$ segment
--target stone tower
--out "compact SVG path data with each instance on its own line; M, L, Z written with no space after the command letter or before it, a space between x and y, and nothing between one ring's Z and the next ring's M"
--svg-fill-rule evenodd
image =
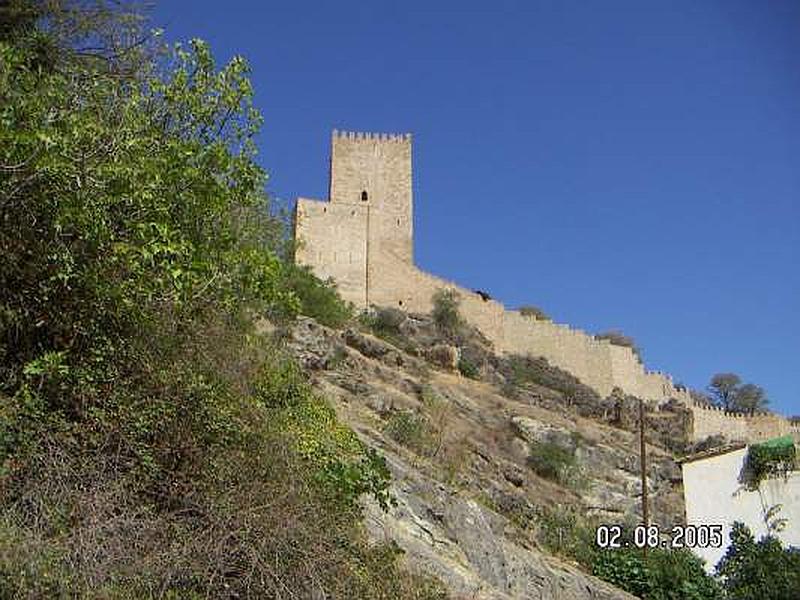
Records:
M404 266L409 268L413 263L413 240L411 134L397 135L342 132L333 131L331 147L329 202L322 202L300 198L297 203L295 218L296 261L311 266L316 274L324 278L331 277L336 281L344 298L361 307L366 307L379 299L369 297L372 289L384 290L389 283L385 280Z
M445 289L455 292L460 300L459 309L464 319L477 328L501 352L546 357L552 364L570 372L604 397L617 386L627 393L661 402L675 397L690 404L691 398L686 388L677 389L667 375L646 370L628 348L611 344L565 325L529 318L482 294L418 269L413 263L412 186L411 135L340 133L334 131L332 136L329 199L325 201L298 198L295 219L296 262L310 267L318 277L335 281L342 296L360 308L375 306L400 308L412 313L430 313L435 293Z

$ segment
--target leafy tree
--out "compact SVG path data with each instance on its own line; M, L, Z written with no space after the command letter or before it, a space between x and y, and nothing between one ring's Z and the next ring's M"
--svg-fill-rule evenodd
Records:
M734 409L741 412L754 412L766 408L768 401L765 391L761 387L751 383L747 383L740 386L737 390L734 399Z
M389 474L384 461L338 421L332 407L310 389L297 368L255 331L255 317L265 314L289 317L301 309L304 289L283 259L253 140L262 120L253 106L247 64L240 56L218 68L206 43L199 40L159 53L142 29L143 18L117 2L53 0L12 3L0 8L0 347L0 597L274 597L282 595L375 598L439 598L437 588L400 574L392 548L370 548L357 532L358 496L365 492L386 506Z
M740 377L734 373L718 373L713 376L708 387L711 396L714 402L726 410L740 412L753 412L764 409L769 401L763 388L751 383L743 383Z
M648 599L659 600L721 600L723 596L722 591L717 581L707 574L704 569L702 560L688 550L669 550L658 549L648 554L648 565L653 589Z
M727 410L732 410L737 389L741 383L741 379L736 373L719 373L712 376L709 386L709 392L716 403Z
M713 405L713 399L706 393L700 390L693 389L689 389L689 394L693 401L699 404L707 406Z
M775 536L765 536L757 542L748 528L740 522L735 522L730 535L731 543L717 567L717 574L723 578L723 585L729 600L757 600L769 598L771 600L793 600L800 597L800 548L784 548Z

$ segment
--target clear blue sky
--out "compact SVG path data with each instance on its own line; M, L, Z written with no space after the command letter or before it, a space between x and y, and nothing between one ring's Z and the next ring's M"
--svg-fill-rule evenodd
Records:
M241 53L251 62L257 103L265 117L260 160L271 175L270 192L279 198L326 197L330 130L414 133L416 263L424 269L490 293L510 307L535 303L559 321L594 332L617 328L636 338L649 368L670 371L676 380L703 389L713 372L732 371L766 389L775 410L800 415L800 1L571 2L562 0L514 2L252 2L163 1L153 15L170 40L207 39L221 61Z

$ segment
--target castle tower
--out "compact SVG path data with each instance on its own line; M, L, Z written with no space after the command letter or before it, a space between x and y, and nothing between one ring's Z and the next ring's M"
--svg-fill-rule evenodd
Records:
M328 202L298 198L295 216L296 262L310 266L319 277L335 279L343 297L361 308L373 303L370 290L385 288L381 283L399 269L413 264L413 220L410 134L398 135L343 132L334 131L332 135L329 196Z
M370 134L339 132L333 131L331 151L330 198L331 204L355 204L368 210L370 254L375 256L392 255L398 260L409 264L413 262L413 240L411 153L411 135Z

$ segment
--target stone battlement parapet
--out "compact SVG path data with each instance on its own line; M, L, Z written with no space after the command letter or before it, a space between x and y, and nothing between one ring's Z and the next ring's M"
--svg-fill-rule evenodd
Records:
M689 406L692 416L692 427L691 438L695 441L714 435L721 434L732 440L755 442L791 434L796 436L800 434L800 428L784 417L767 411L758 411L751 413L728 411L721 407L707 405L699 403L693 401Z
M736 418L740 418L758 416L775 416L774 413L761 410L752 412L730 411L722 407L714 405L705 404L694 401L692 403L692 407L698 409L717 413L721 413L729 417Z
M380 133L364 132L342 131L334 129L332 136L335 139L340 139L354 141L371 141L394 142L410 142L412 138L411 133Z

